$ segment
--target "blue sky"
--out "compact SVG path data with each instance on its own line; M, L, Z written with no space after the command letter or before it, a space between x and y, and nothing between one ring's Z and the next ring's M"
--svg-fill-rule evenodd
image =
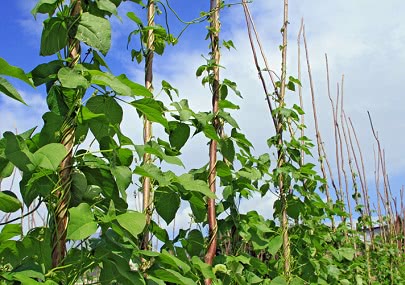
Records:
M356 127L363 150L370 185L374 185L373 140L366 111L371 112L375 126L386 152L387 167L390 174L392 191L397 194L404 181L405 157L403 149L405 122L403 118L405 99L403 92L405 57L405 26L401 12L405 10L405 3L400 0L393 0L386 3L374 0L360 0L320 1L310 0L306 1L290 1L289 50L288 74L297 77L296 37L302 16L305 20L322 135L333 165L333 137L330 105L326 92L324 53L328 53L333 93L343 73L345 75L345 113L351 117ZM222 75L238 83L245 100L236 99L242 109L235 114L243 131L255 145L257 153L267 152L266 140L273 132L253 62L247 39L241 7L235 6L222 14L223 39L233 39L237 50L223 53L222 64L227 68L222 71ZM168 48L164 57L157 57L155 65L156 89L163 78L180 90L181 98L188 98L192 107L200 111L210 110L209 93L195 77L195 69L205 61L200 55L208 53L208 42L204 41L206 23L189 28L175 48ZM1 40L0 55L10 63L29 71L38 64L50 60L39 56L39 47L42 17L34 20L30 12L36 0L10 1L0 9ZM41 116L46 108L43 88L33 89L17 81L16 85L30 106L26 107L0 96L0 132L17 129L21 131L41 122ZM272 68L275 72L279 71L280 55L278 48L281 41L280 33L282 10L282 1L254 0L251 8ZM113 44L107 60L115 74L126 73L137 82L143 82L143 68L130 61L130 54L126 47L126 39L133 26L126 18L125 13L134 9L135 4L125 3L119 12L125 23L113 19ZM186 21L198 17L200 11L208 9L209 0L171 0L172 5ZM198 139L184 149L184 159L188 168L202 165L207 159L206 141ZM302 57L305 107L307 113L308 135L314 138L308 81ZM141 132L137 115L127 111L125 129L139 139ZM264 211L270 211L272 197L260 204L253 199L242 206L246 209L254 206ZM169 23L174 34L181 30L181 24L171 16ZM297 94L289 94L289 100L294 103L297 99ZM140 14L146 11L134 10Z

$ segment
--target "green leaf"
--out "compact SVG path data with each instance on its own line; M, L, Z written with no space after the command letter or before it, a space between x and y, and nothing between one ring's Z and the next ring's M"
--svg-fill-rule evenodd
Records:
M165 187L163 186L168 186L170 185L170 181L156 165L152 164L144 164L146 165L137 166L134 171L134 173L139 175L142 176L149 177L155 180L159 183L160 186Z
M175 122L169 122L170 131L169 134L169 139L170 143L175 149L179 150L184 146L188 139L190 135L190 128L187 124L177 122L173 121Z
M67 238L73 240L81 240L86 238L94 234L97 230L97 224L94 220L94 216L89 205L85 203L83 203L78 206L70 208L69 211L70 215L67 236Z
M4 242L5 241L18 236L21 235L22 231L22 225L20 224L6 224L1 231L0 236L0 243ZM0 193L2 193L1 191Z
M207 138L211 139L212 140L219 141L220 139L217 133L217 132L213 126L209 124L208 124L203 127L203 132Z
M157 213L164 219L167 224L169 224L173 221L178 210L180 206L180 200L179 195L172 190L168 188L164 187L159 187L155 192L155 205Z
M164 248L159 256L159 258L162 262L167 264L171 266L175 266L177 270L178 269L182 270L183 273L186 273L190 271L191 269L189 265L181 260L177 257L172 254L171 254L166 250Z
M234 128L239 129L239 126L234 118L228 113L223 111L219 111L218 114L218 116L222 118Z
M210 191L210 189L205 181L199 180L195 180L191 174L184 174L180 176L175 178L174 181L177 182L183 186L186 190L191 191L202 193L204 195L210 198L215 199L216 195Z
M162 80L162 88L164 92L168 95L171 101L173 101L173 100L172 96L171 91L174 91L178 97L179 95L178 89L175 88L171 86L171 84L164 80Z
M225 159L232 163L234 161L235 155L235 149L234 144L232 140L228 138L221 140L220 141L220 146L221 152Z
M60 2L60 0L41 0L37 2L36 6L32 9L31 13L32 13L34 17L39 13L44 14L46 14L53 15L57 7L58 2Z
M33 155L28 149L25 143L19 136L15 136L12 132L5 132L3 135L6 140L6 145L5 152L6 158L21 170L26 171L32 171L35 167L33 164Z
M169 269L156 269L158 270L154 270L152 274L159 279L160 279L167 282L171 282L175 284L184 285L196 285L196 283L191 279L183 276L179 273L173 270Z
M15 194L10 191L0 191L0 211L2 211L8 213L12 213L17 211L22 208L22 205L15 195Z
M153 95L147 88L142 85L129 80L125 74L122 74L116 77L116 78L131 89L131 93L129 94L120 94L122 95L141 96L148 98L154 97L153 96Z
M287 283L285 277L281 276L279 276L275 278L271 281L270 285L287 285Z
M349 261L352 261L355 255L355 250L352 248L339 248L338 250L339 254L340 254L346 259Z
M268 251L271 255L275 255L281 247L283 243L282 237L279 235L271 239L268 245Z
M232 109L236 110L240 109L240 107L227 100L220 100L219 103L219 107L222 109Z
M40 55L43 56L52 55L59 51L63 48L68 45L68 31L66 23L62 19L58 17L47 19L44 22L44 26L42 34L41 39Z
M127 96L131 95L131 88L129 87L119 79L113 75L109 73L100 71L98 70L89 70L89 72L91 76L91 82L92 84L96 84L102 86L109 87L113 90L118 94Z
M301 278L299 277L295 277L291 280L290 285L305 285L305 281Z
M32 83L29 78L24 71L20 68L10 65L7 61L0 57L0 75L3 75L12 77L17 78L32 86Z
M79 87L87 89L89 85L89 83L87 80L80 72L81 71L76 68L75 68L63 67L65 68L61 68L58 72L58 78L61 83L62 86L66 88L72 88L74 89Z
M125 213L117 216L117 221L120 225L123 228L129 232L133 237L137 238L138 235L143 232L144 227L145 229L146 222L146 218L145 214L138 212L133 211L129 211Z
M121 107L114 98L106 96L94 96L89 99L86 106L92 113L97 114L103 114L104 118L102 117L89 121L89 125L91 130L99 142L104 136L111 136L115 135L115 130L109 126L108 122L113 125L117 125L121 123L123 116L123 111Z
M186 241L185 247L190 256L201 256L201 254L204 249L204 238L201 231L196 229L189 231Z
M110 1L108 0L96 0L97 7L101 10L106 11L117 16L118 16L117 9L116 5Z
M33 156L33 164L38 167L41 167L47 169L56 171L58 169L59 165L67 155L67 152L65 148L62 144L55 143L51 143L42 147L35 152Z
M85 11L81 16L79 21L75 38L85 43L89 46L93 47L97 49L105 56L110 48L111 42L111 27L110 23L107 19L100 17L95 16Z
M5 79L1 77L0 78L0 93L2 93L9 97L14 99L22 103L26 104L25 102L17 90Z
M232 174L231 170L227 164L222 161L217 161L216 167L217 175L220 177L226 177L232 175Z
M127 15L128 19L129 18L137 24L141 26L142 24L142 22L139 17L138 17L132 12L128 12Z
M116 166L111 169L111 173L114 175L116 182L118 188L120 192L122 197L124 197L125 200L126 198L126 190L132 182L132 171L126 166Z
M30 73L32 77L33 82L35 87L53 80L56 80L59 69L63 68L64 66L63 61L59 60L55 60L48 63L41 64L34 68Z
M144 98L142 99L131 102L131 106L132 105L143 115L150 121L159 123L166 128L169 128L168 122L164 116L165 107L159 102L153 99L149 98Z
M214 273L212 267L206 263L202 261L201 260L200 258L196 256L192 256L191 260L195 267L202 273L205 278L215 279L216 278Z

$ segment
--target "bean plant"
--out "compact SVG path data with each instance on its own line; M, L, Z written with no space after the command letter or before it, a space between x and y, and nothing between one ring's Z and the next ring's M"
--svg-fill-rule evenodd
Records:
M356 229L347 224L349 213L343 199L323 199L332 182L318 171L322 159L304 163L304 157L313 157L315 144L301 130L306 129L301 119L304 114L303 107L284 99L302 87L302 82L287 70L288 30L288 1L284 0L284 19L281 25L281 73L275 81L270 72L271 85L261 75L270 69L257 68L264 87L270 115L269 120L259 123L274 125L274 134L267 139L268 152L258 155L253 151L254 145L241 130L233 115L239 108L235 100L243 97L235 81L221 77L221 52L231 52L235 47L231 39L221 39L221 13L226 9L244 9L250 37L253 23L246 0L241 3L209 0L209 11L201 11L199 19L182 23L186 26L203 23L207 26L207 46L201 48L205 61L201 66L195 67L197 77L206 88L208 101L212 102L212 110L193 110L178 89L165 80L154 85L153 69L159 63L153 61L155 54L164 57L166 48L177 49L176 44L183 38L170 33L167 13L175 12L169 1L149 0L38 0L32 10L33 16L45 15L39 53L48 59L27 72L0 59L0 93L26 105L23 98L6 77L13 77L43 91L48 110L42 116L44 126L17 133L5 131L0 138L0 180L9 179L17 170L22 176L16 191L0 191L0 212L8 219L2 219L0 231L0 284L184 284L271 284L401 284L405 283L404 235L400 227L390 227L393 216L385 217L386 234L365 238L365 230L375 226L370 213L366 215L356 193L358 221ZM141 65L145 71L145 82L136 82L127 74L113 74L108 65L112 33L112 16L131 24L134 30L128 35L128 64ZM201 136L210 146L200 151L209 154L209 160L202 159L200 168L186 169L180 153L193 136ZM264 197L271 192L276 196L273 218L267 219L253 209L244 214L239 211L239 203L257 193ZM141 144L134 143L134 134L124 133L122 126L124 111L137 113L143 124L143 139ZM160 222L173 223L182 205L190 205L194 227L177 229L174 235ZM46 219L42 225L23 230L24 220L37 211L46 211ZM143 197L143 208L137 210L129 207L130 191L134 190ZM120 14L122 2L132 9L125 15ZM170 165L182 166L183 171L173 172ZM153 134L154 127L163 130L159 136ZM167 99L159 99L158 94L167 94ZM23 208L29 211L19 215Z

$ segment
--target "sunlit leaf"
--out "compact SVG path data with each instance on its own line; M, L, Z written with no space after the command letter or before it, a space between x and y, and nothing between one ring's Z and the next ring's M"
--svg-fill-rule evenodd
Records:
M97 230L97 224L94 219L94 216L89 205L85 203L83 203L78 206L69 209L70 216L67 235L67 238L73 240L79 240L84 239L94 234Z
M85 11L80 17L75 38L87 44L88 45L97 49L105 56L110 48L111 42L111 27L110 23L107 19L100 17L95 16Z

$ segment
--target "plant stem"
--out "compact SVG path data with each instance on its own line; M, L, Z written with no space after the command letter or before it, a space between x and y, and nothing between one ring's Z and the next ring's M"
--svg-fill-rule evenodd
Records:
M214 62L213 70L212 93L212 111L214 115L213 124L215 129L218 131L219 125L219 121L217 117L217 114L219 110L219 91L220 86L219 79L219 65L220 61L219 38L220 23L219 20L219 13L221 5L221 1L215 0L210 0L210 25L211 53L211 57ZM205 262L211 266L216 253L217 241L217 225L215 205L215 199L209 197L208 202L208 210L209 240L208 248L205 257ZM208 182L211 192L216 194L216 174L217 152L217 141L211 139L209 150L209 155L210 159L209 164L209 173ZM206 285L210 285L213 281L208 278L204 280Z
M56 191L55 192L57 201L53 213L55 227L52 234L52 267L55 268L62 264L67 252L66 246L66 242L68 219L68 211L71 195L71 191L73 156L73 149L75 141L75 131L74 122L71 115L76 112L69 112L66 117L61 132L62 133L60 143L64 145L67 152L66 156L60 164L60 170L59 172L60 182ZM68 67L74 67L80 58L80 42L73 38L69 38L69 57L71 60ZM81 0L71 0L72 7L71 16L75 17L79 16L82 10L82 5Z
M153 69L154 47L154 33L152 29L148 30L148 35L146 44L147 48L147 53L145 63L145 86L149 91L153 92ZM153 198L151 192L151 181L150 177L143 177L142 183L143 191L143 210L146 215L146 222L147 228L151 221L152 212L152 208ZM144 121L143 136L144 144L146 144L151 140L152 134L152 123L144 116ZM148 26L154 26L155 6L155 0L149 0L147 6L147 14ZM142 245L142 249L148 249L149 243L149 233L147 230L144 234L144 239ZM143 163L147 164L151 163L151 156L149 153L145 153L143 157Z
M284 272L287 280L291 279L290 278L290 244L288 231L289 223L288 225L287 206L287 196L289 189L284 187L284 179L281 173L278 178L278 186L280 193L280 198L282 206L281 215L281 224L283 244ZM287 49L287 42L288 12L288 0L284 0L284 15L282 31L283 39L281 74L281 83L280 92L278 100L279 106L283 108L285 99L286 89ZM276 131L278 138L278 159L277 168L281 168L285 162L285 154L283 150L283 146L284 142L283 137L283 127L284 123L282 114L280 112L278 115Z

